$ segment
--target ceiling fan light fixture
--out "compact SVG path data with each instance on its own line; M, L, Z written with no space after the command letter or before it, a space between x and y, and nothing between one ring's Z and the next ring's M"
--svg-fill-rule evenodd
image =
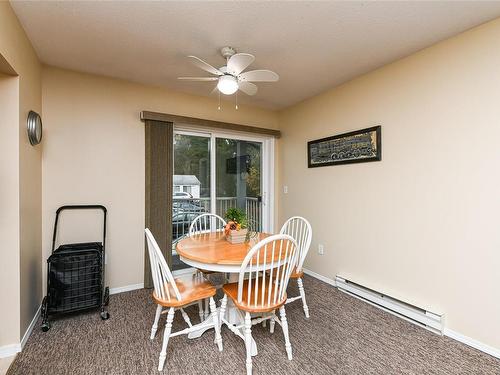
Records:
M230 95L235 93L238 89L238 83L236 78L232 76L229 75L219 76L217 87L220 92L226 95Z
M236 93L240 90L247 95L252 96L257 93L258 87L252 82L275 82L279 80L279 75L272 71L264 69L245 71L254 61L255 57L248 53L237 53L232 47L225 47L220 51L226 61L226 65L217 68L197 57L192 55L188 56L192 64L212 75L208 77L178 77L179 80L204 82L217 81L216 88L219 94L232 95Z

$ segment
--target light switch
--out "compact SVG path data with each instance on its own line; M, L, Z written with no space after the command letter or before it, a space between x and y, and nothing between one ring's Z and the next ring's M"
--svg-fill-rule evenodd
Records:
M318 254L320 255L324 255L324 245L322 244L318 244Z

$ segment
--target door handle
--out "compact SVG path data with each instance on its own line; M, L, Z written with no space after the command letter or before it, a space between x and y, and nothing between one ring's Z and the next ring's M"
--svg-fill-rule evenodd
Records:
M267 193L265 192L263 192L262 196L258 196L258 202L262 204L264 207L267 203Z

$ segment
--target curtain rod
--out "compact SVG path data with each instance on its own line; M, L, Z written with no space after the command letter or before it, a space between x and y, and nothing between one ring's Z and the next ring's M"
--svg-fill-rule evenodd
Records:
M241 131L250 133L270 135L280 139L281 133L279 130L258 127L233 123L229 123L211 120L176 115L146 111L141 111L140 115L141 121L156 121L170 123L180 123L203 126L222 129L226 130Z

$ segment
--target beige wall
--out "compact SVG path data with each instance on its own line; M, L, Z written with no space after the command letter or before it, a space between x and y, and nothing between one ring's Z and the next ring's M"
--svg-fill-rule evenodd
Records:
M375 71L282 112L280 119L282 133L281 156L282 184L289 186L289 193L281 196L281 220L297 213L310 219L314 231L313 242L305 267L329 278L342 275L406 301L446 313L446 327L500 349L500 323L499 274L500 266L499 193L500 85L500 19L472 30ZM306 141L378 124L382 125L382 162L307 169ZM325 244L325 256L317 255L317 245Z
M12 324L4 321L5 332L15 332L11 337L17 336L17 342L23 336L41 301L41 190L41 145L33 148L29 143L26 132L26 120L29 110L34 110L41 113L41 68L36 55L27 37L19 23L8 2L0 2L0 55L19 76L18 109L17 133L15 139L17 146L9 156L9 163L15 166L15 171L11 169L11 177L16 178L18 193L8 197L18 204L17 213L9 219L17 223L17 230L11 233L18 237L18 262L9 264L13 267L18 267L17 278L20 282L19 301L16 305L7 305L12 309L18 309L21 319Z
M42 275L40 267L41 258L42 222L42 144L33 147L29 142L26 130L26 121L29 111L33 110L42 115L43 122L41 90L41 68L35 55L28 55L31 59L24 68L20 70L20 115L19 140L20 216L20 250L21 312L21 336L23 335L34 316L40 304L42 297ZM34 51L30 49L26 53Z
M45 133L43 156L43 233L44 259L49 255L54 213L58 206L71 203L102 203L109 209L107 281L111 288L143 283L144 235L144 125L139 119L141 109L265 127L278 128L277 114L265 110L243 106L237 111L226 105L223 111L217 111L217 102L212 99L187 95L119 80L77 73L45 66L43 70L43 105ZM80 221L76 215L66 215L67 220L61 222L61 240L85 240L87 235L99 233L98 226L87 224L90 213Z
M18 137L19 111L19 78L0 74L0 203L0 236L2 243L0 255L0 298L3 306L15 307L1 310L1 321L6 322L0 331L0 346L11 344L19 342L19 300L20 296L19 281L19 170L16 157L19 147Z

